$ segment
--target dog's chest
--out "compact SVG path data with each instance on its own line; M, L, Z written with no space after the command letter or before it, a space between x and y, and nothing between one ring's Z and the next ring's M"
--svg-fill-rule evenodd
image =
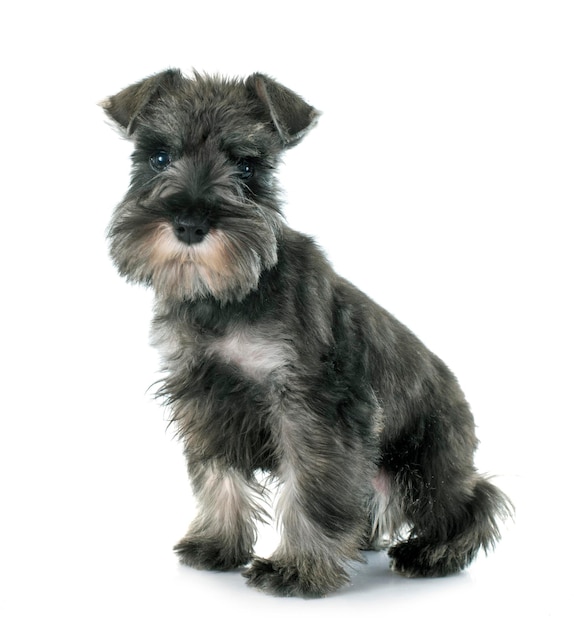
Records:
M219 364L233 368L244 377L256 381L263 381L281 373L296 361L296 357L292 342L280 330L264 326L237 325L230 328L221 335L214 336L210 333L200 332L167 324L156 324L152 333L152 343L160 352L168 369L177 370L181 368L201 368L214 361Z
M220 338L212 340L206 350L206 354L215 358L222 363L235 367L246 377L256 380L261 380L284 370L294 359L290 344L278 333L265 329L254 327L245 327L231 330Z

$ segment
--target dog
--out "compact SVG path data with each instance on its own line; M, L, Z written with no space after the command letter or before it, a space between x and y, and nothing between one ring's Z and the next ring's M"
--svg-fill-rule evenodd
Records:
M473 458L477 443L473 416L453 373L401 323L335 272L312 239L286 226L275 172L284 151L298 144L317 121L319 112L297 94L263 73L235 79L169 69L129 86L102 103L105 112L134 146L131 185L113 215L108 234L111 256L121 277L151 287L156 294L151 343L160 350L165 374L157 393L170 408L170 417L181 440L199 510L186 535L174 548L182 563L199 569L226 570L241 568L250 586L278 596L323 597L347 584L352 563L363 561L362 550L386 548L392 569L406 576L444 576L466 568L481 549L489 550L500 537L500 523L513 512L509 499L474 467ZM270 559L253 555L258 523L267 520L265 501L268 485L260 476L272 476L280 486L276 509L282 537Z

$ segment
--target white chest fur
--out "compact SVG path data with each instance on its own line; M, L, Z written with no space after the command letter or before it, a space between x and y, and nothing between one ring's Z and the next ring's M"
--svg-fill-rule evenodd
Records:
M294 360L293 350L287 341L273 333L257 328L246 327L232 330L222 337L213 341L207 351L220 360L236 367L249 377L257 379L264 378L271 374L278 372Z

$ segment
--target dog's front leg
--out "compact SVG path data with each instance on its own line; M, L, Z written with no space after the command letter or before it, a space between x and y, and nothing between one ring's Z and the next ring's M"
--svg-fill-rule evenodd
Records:
M199 507L199 511L185 536L174 548L182 563L199 569L230 570L244 565L251 559L256 536L256 521L263 519L266 515L261 502L262 490L254 480L234 469L223 467L219 462L197 463L189 462L189 473Z
M299 420L284 419L281 438L282 457L278 472L282 484L277 508L281 523L281 543L269 559L255 558L250 567L244 574L250 585L274 595L285 596L320 597L339 588L349 581L346 566L350 560L362 560L359 550L365 522L365 493L369 463L359 441L343 441L341 435L312 416L304 416Z

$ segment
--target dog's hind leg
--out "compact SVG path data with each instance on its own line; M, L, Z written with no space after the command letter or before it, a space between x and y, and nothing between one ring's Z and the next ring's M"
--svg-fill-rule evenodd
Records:
M458 572L468 566L481 549L488 551L500 537L499 520L511 514L511 508L505 496L493 485L483 478L477 477L472 494L452 503L453 509L447 513L443 512L435 524L429 523L424 527L415 523L408 539L391 547L388 553L394 570L406 576L444 576Z
M457 572L467 567L481 549L485 551L492 547L500 537L499 523L512 514L512 505L505 495L484 477L478 474L471 463L476 442L469 412L463 408L463 415L451 421L436 419L418 449L404 454L409 460L393 475L393 489L397 490L402 509L410 528L409 538L390 547L388 553L394 570L406 576L443 576Z
M408 539L393 546L388 550L393 570L410 577L421 576L442 576L455 573L467 567L481 549L489 550L500 537L498 522L511 513L511 508L505 496L497 488L482 477L477 477L471 495L460 498L458 502L451 502L452 510L438 513L434 523L427 520L424 527L419 523L415 523Z

